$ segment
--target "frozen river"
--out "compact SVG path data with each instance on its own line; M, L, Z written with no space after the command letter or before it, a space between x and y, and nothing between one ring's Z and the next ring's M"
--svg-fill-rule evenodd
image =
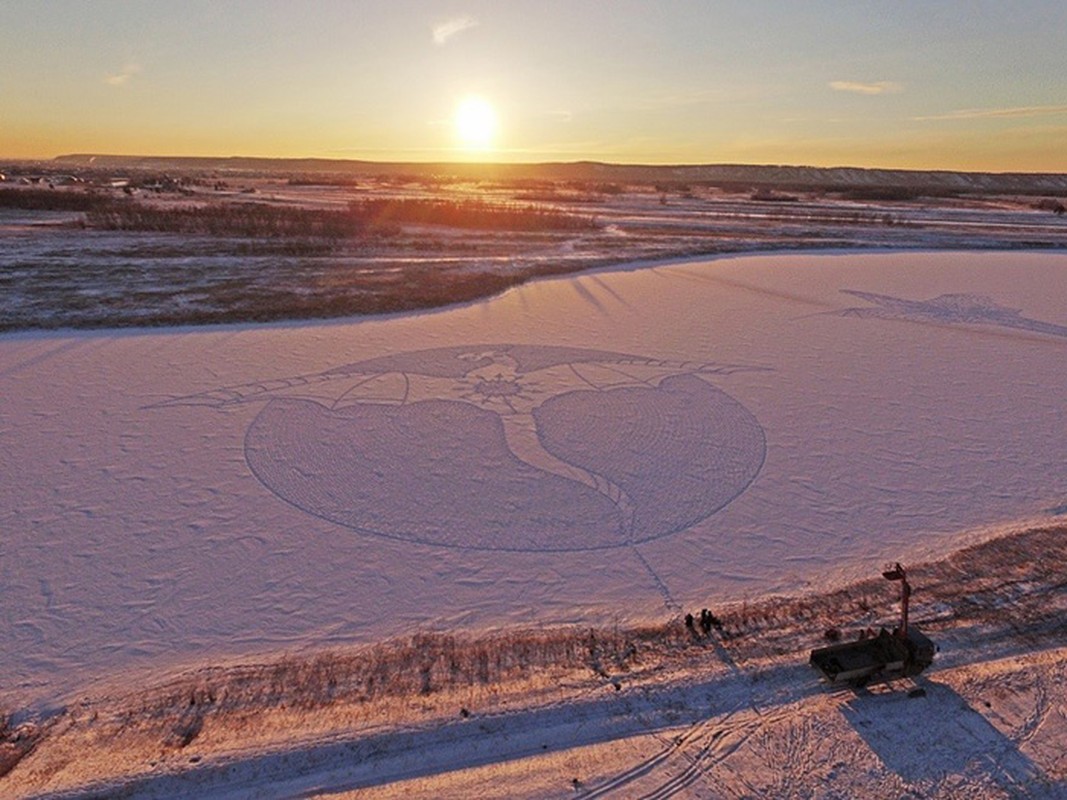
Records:
M0 336L0 662L10 696L48 698L122 672L381 639L425 629L651 619L731 598L792 591L869 572L884 562L942 552L968 537L1023 521L1067 513L1067 307L1067 255L1015 252L778 254L596 273L526 284L494 299L442 311L326 323Z

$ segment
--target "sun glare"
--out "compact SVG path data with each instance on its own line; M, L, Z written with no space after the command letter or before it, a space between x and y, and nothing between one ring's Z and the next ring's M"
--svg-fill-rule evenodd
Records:
M469 96L461 101L456 109L454 120L456 136L463 147L473 150L487 150L492 146L497 130L497 117L493 108L485 99L475 96Z

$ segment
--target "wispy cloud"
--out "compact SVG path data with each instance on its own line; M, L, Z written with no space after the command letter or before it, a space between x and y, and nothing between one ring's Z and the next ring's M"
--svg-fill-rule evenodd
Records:
M638 98L638 102L648 107L682 107L708 104L723 98L720 90L697 90L685 91L679 91Z
M122 70L116 73L106 75L103 82L111 86L121 87L127 85L135 75L141 72L141 66L134 62L128 62L122 68Z
M913 117L912 119L918 121L943 120L955 120L1001 118L1020 118L1049 116L1067 114L1067 105L1053 105L1049 106L1038 106L974 109L967 109L957 110L943 114Z
M868 95L895 94L903 91L903 84L891 81L862 82L852 81L831 81L828 85L832 90Z
M463 16L450 19L435 26L432 31L433 40L438 46L442 46L448 42L454 36L479 24L477 20L469 16Z

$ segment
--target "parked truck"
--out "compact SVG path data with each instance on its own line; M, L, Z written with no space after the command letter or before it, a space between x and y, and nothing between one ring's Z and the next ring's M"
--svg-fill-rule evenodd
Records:
M908 617L911 588L904 568L898 563L886 567L882 574L885 579L901 583L901 624L890 632L884 627L876 634L868 630L861 632L859 639L816 649L811 652L810 663L830 684L841 685L862 686L873 679L886 679L917 675L932 664L937 649L934 643L915 626L910 626Z

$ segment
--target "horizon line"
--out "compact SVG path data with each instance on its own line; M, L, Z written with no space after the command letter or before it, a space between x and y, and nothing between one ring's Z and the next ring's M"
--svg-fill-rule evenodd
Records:
M65 159L108 159L193 161L237 161L318 162L391 166L439 166L477 168L496 168L594 165L616 168L674 169L717 168L735 168L797 169L818 171L849 170L871 172L934 174L1060 176L1067 176L1067 172L1059 171L994 170L971 170L944 168L871 167L842 164L827 166L800 164L753 162L620 162L589 159L527 161L414 160L379 160L360 158L316 156L206 155L175 155L73 152L39 158L0 158L10 163L37 163L61 161Z

